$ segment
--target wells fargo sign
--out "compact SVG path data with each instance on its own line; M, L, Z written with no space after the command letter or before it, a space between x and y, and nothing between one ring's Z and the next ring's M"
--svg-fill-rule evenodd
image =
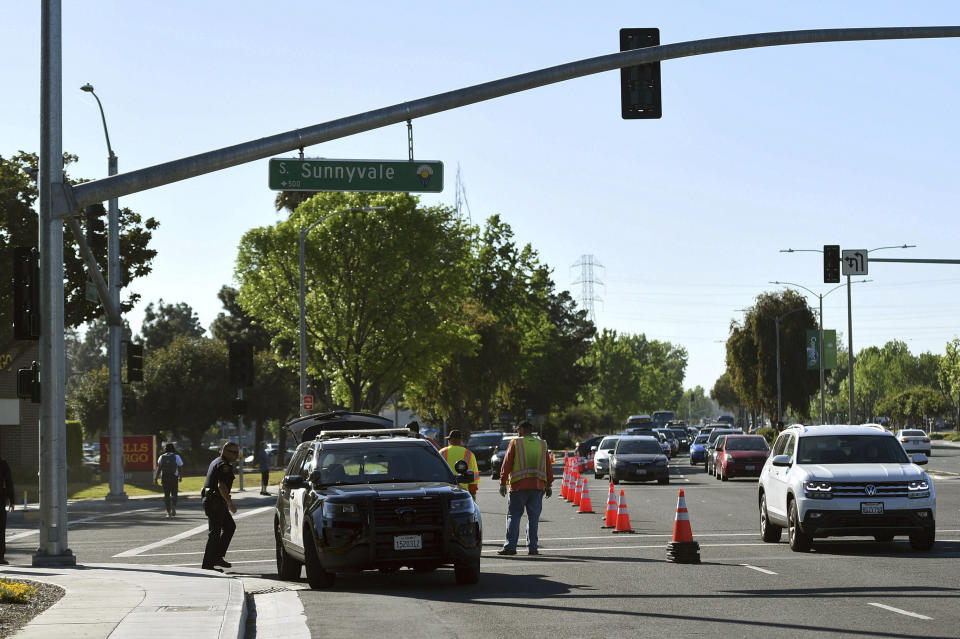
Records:
M141 436L124 436L123 441L124 463L124 471L135 471L142 470L151 471L156 469L157 451L156 436L149 435ZM108 470L110 461L110 437L100 437L100 470Z

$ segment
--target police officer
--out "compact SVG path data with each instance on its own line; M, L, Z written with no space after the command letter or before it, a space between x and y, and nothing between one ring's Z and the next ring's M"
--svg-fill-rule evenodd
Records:
M450 431L447 437L448 446L440 450L439 453L447 462L450 467L456 473L455 464L461 460L465 460L468 466L468 470L474 471L474 480L469 484L459 484L462 488L467 489L476 500L479 481L479 474L476 457L470 450L462 446L462 437L459 430L454 429Z
M213 460L209 466L202 494L204 512L208 519L208 537L203 558L202 569L216 570L217 566L230 568L231 564L225 560L225 554L237 526L230 514L238 512L231 498L230 492L234 479L234 475L231 465L239 457L239 447L236 443L228 442L223 445L220 456Z

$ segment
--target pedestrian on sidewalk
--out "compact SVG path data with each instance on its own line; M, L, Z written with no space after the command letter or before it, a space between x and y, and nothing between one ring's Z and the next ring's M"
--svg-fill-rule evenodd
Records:
M201 494L204 511L208 519L208 537L202 563L203 569L216 570L217 566L230 569L231 565L224 557L237 526L230 514L238 512L232 501L230 493L234 479L231 463L235 462L239 456L239 446L229 441L223 445L220 456L214 459L209 465L203 490Z
M9 502L9 511L14 512L14 489L10 467L6 461L0 458L0 565L6 565L9 563L5 558L5 543L7 512L7 502Z
M261 495L270 495L267 489L271 464L270 456L266 442L262 442L261 449L258 454L258 462L261 473Z
M528 555L538 555L538 528L544 494L548 499L552 494L552 467L549 462L546 442L532 435L532 424L524 420L516 426L518 437L510 441L502 463L500 479L500 495L506 497L509 483L509 502L506 522L507 528L505 546L496 554L501 555L515 555L519 537L520 521L525 511L527 516Z
M458 461L463 460L467 463L468 469L474 473L474 480L468 484L458 484L463 488L469 491L476 502L479 480L479 474L476 457L470 450L462 446L462 436L459 430L455 429L450 431L447 437L448 446L440 450L439 454L445 459L452 470L457 473L455 466Z
M178 485L182 478L181 469L184 463L172 443L166 443L165 451L158 459L155 480L161 483L164 493L164 502L168 518L176 516L176 510L178 495Z

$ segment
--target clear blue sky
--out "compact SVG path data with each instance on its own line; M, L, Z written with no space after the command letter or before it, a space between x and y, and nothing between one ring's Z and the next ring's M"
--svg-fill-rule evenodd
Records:
M957 258L957 125L959 40L917 40L806 45L742 51L663 62L663 119L650 121L620 120L618 72L607 72L414 121L415 156L446 163L446 189L422 200L453 205L455 168L460 165L474 223L498 212L553 270L557 286L580 296L574 264L584 254L600 261L598 325L684 345L690 353L686 385L710 388L724 369L724 344L730 321L775 279L796 282L825 293L819 254L780 254L782 248L817 248L829 242L851 249L916 243L917 249L884 252L886 257ZM362 3L163 2L89 1L63 3L63 147L81 157L71 174L92 179L106 175L106 150L96 102L78 87L91 82L102 100L121 172L547 66L615 52L620 27L660 27L662 44L755 32L816 28L960 24L958 3L885 1L597 3L568 2ZM120 204L161 220L153 274L135 283L145 300L129 317L137 331L146 301L188 302L207 327L221 309L215 293L232 279L236 246L245 230L277 221L264 160L123 198ZM854 288L854 349L902 338L913 352L938 352L960 331L960 266L873 265L869 283ZM40 2L7 2L0 30L7 54L0 97L0 156L39 148ZM306 149L308 157L406 159L406 128L403 124ZM825 299L825 326L847 333L846 298L842 289Z

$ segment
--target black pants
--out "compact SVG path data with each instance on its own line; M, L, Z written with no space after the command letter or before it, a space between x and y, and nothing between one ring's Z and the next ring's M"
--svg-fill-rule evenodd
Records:
M204 501L204 511L208 519L208 539L206 545L202 564L202 568L213 568L216 561L224 557L236 529L236 525L225 503L220 499Z
M8 507L5 499L0 499L0 558L3 558L5 554L5 540L7 516L7 509Z
M269 475L270 471L269 470L261 470L261 480L262 490L265 491L269 481Z
M164 501L167 513L171 513L176 510L178 494L178 478L176 477L170 479L162 478L161 482L164 492Z

